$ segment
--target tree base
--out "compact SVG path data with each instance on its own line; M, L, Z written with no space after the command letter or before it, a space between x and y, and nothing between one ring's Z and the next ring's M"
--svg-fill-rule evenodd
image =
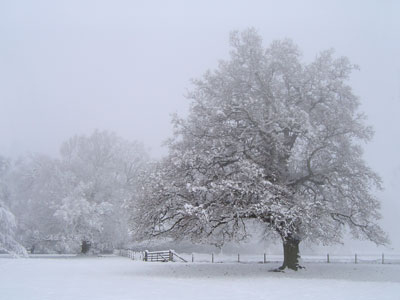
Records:
M277 272L282 272L286 269L288 269L296 271L303 268L299 263L299 257L300 259L299 250L299 246L300 240L289 236L290 237L286 237L283 240L284 259L282 265L274 271Z
M280 272L284 273L286 269L294 271L298 271L300 269L307 269L304 266L298 265L295 267L291 267L282 265L282 266L279 267L274 269L269 270L269 272Z
M89 254L89 251L91 247L91 243L89 241L83 240L81 246L81 254Z

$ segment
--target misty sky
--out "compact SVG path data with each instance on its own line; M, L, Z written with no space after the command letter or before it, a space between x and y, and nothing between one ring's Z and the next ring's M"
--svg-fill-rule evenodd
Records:
M383 226L389 233L395 249L400 251L400 225L398 220L400 213L400 62L400 1L278 1L184 1L34 1L2 0L0 4L0 154L13 157L36 152L57 155L60 143L74 134L90 134L95 128L111 130L128 139L141 141L150 148L153 157L160 157L167 152L161 146L162 141L171 135L170 114L176 112L184 115L189 104L184 95L190 87L190 78L200 77L206 70L216 68L219 59L228 58L229 49L228 38L230 31L254 27L259 31L266 46L274 39L291 38L299 45L306 61L312 60L319 51L333 47L337 54L348 56L352 62L360 66L360 70L352 75L352 86L362 102L361 110L365 112L376 133L373 141L365 147L367 162L383 177L385 189L380 195L383 203Z

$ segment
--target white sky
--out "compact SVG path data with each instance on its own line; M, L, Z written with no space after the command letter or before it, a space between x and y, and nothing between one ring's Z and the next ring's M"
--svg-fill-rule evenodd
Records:
M381 194L384 218L382 223L391 236L394 248L400 250L399 214L400 170L400 1L278 1L123 1L117 0L111 1L34 1L2 0L0 4L0 154L15 157L31 151L57 155L60 143L74 134L91 133L95 128L111 130L126 138L139 140L152 149L153 156L159 157L167 152L159 144L171 135L170 114L174 112L184 114L187 108L187 101L183 96L190 87L190 78L199 77L208 69L215 68L219 59L228 57L228 35L231 30L255 27L263 37L265 45L274 39L291 38L302 48L305 59L310 60L321 50L334 47L338 55L345 55L362 68L352 76L352 85L363 104L362 109L367 115L376 132L373 142L366 146L366 160L384 179L385 191Z

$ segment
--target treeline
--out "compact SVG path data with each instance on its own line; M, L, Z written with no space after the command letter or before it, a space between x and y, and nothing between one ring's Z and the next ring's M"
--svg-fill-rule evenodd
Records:
M42 154L32 155L13 161L4 157L0 157L0 250L17 254L25 254L26 250L32 253L73 253L94 251L109 251L131 240L129 222L139 187L140 177L143 171L149 163L149 158L143 145L137 142L130 142L108 131L95 131L89 136L82 135L70 138L61 145L59 157L55 158Z

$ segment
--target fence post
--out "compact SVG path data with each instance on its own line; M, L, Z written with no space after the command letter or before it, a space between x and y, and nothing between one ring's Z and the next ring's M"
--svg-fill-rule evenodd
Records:
M238 252L238 263L240 263L240 254Z
M173 261L173 254L172 250L169 250L169 261Z
M212 253L212 263L214 263L214 253Z
M192 253L192 264L194 261L194 253Z
M330 263L330 258L328 253L327 256L327 263Z
M384 253L382 253L382 264L384 264Z
M357 254L355 254L355 264L357 264L358 263L357 258Z
M144 257L144 261L148 261L148 252L149 251L145 250Z
M264 253L263 260L264 265L266 262L266 253Z

